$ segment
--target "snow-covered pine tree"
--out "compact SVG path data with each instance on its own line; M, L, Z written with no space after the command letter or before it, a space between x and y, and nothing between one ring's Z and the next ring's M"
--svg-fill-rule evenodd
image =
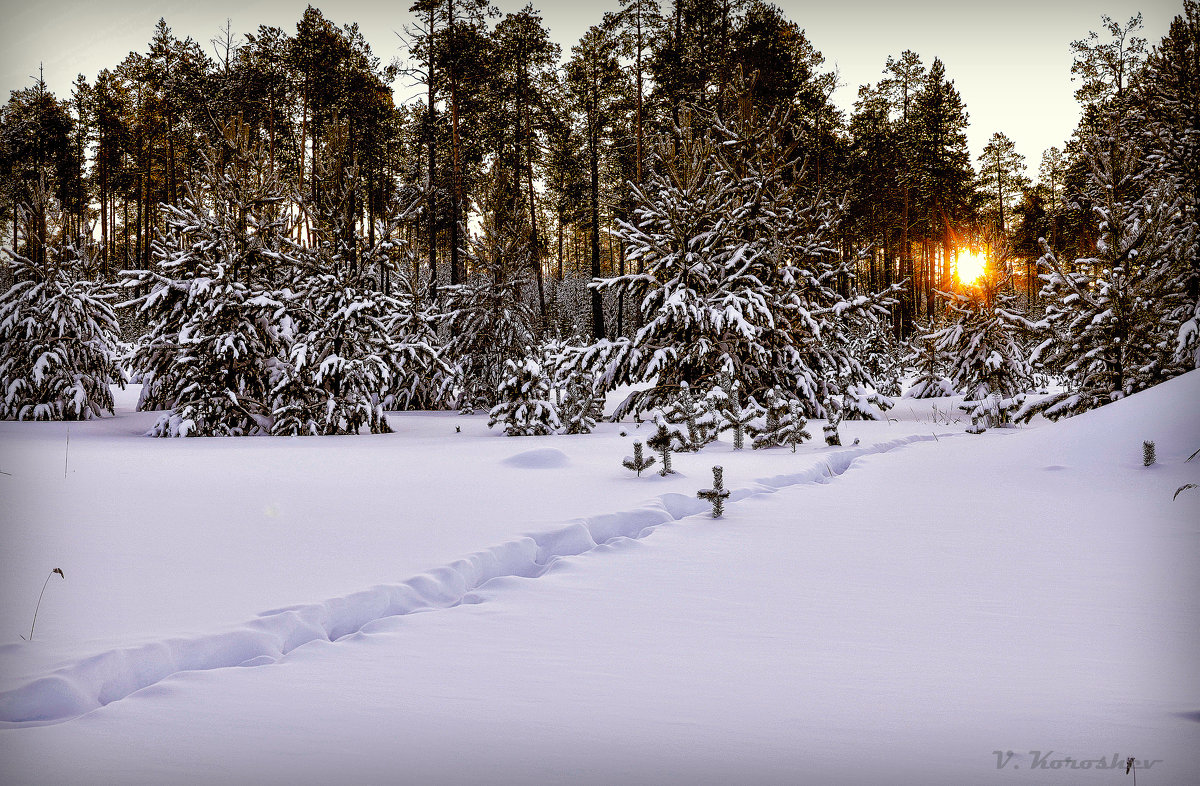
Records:
M745 435L753 422L764 414L763 410L752 397L743 403L741 382L728 375L722 375L717 386L710 391L707 396L719 419L719 431L733 431L733 446L736 451L744 448Z
M279 363L272 392L273 435L330 435L359 433L364 426L372 433L389 433L391 429L384 414L385 405L413 395L425 378L436 379L450 373L440 357L431 326L415 308L415 300L386 294L375 288L380 266L394 272L390 254L402 252L396 241L360 257L358 250L366 245L350 216L360 202L358 179L352 167L343 178L329 177L317 204L310 208L318 243L301 254L307 272L285 296L285 308L292 321L285 362ZM391 223L399 223L407 213L393 206Z
M772 388L767 394L765 425L756 429L752 445L754 449L762 449L786 445L791 445L793 453L804 439L811 439L811 435L804 429L808 422L803 414L801 403L797 399L786 397L780 388Z
M467 258L469 273L465 284L441 288L446 297L447 324L450 336L446 349L447 361L457 365L458 407L469 410L477 407L490 408L498 401L498 391L510 360L523 359L526 348L536 344L536 316L523 295L533 284L531 275L532 257L523 233L506 211L488 210L477 236L473 237Z
M228 436L260 433L270 430L270 395L274 359L282 353L286 324L276 320L283 306L266 294L233 279L231 268L194 250L207 241L191 233L195 227L204 233L206 226L195 221L200 209L187 200L182 207L167 206L167 232L153 245L158 264L152 270L123 272L126 287L149 288L146 294L130 302L137 304L150 329L134 350L133 367L144 384L138 409L168 408L150 432L154 436Z
M489 428L502 424L508 436L546 435L554 433L561 425L557 410L551 399L551 381L530 349L525 358L506 360L506 372L499 386L498 395L499 401L489 412Z
M1173 180L1178 185L1183 204L1175 227L1186 236L1182 257L1193 261L1181 273L1178 284L1188 295L1181 303L1178 315L1173 315L1170 321L1181 320L1176 340L1176 361L1181 369L1200 368L1200 189L1196 185L1200 180L1200 70L1195 63L1200 46L1200 1L1184 0L1181 11L1172 21L1168 33L1150 53L1138 81L1138 101L1145 107L1148 135L1146 160L1154 165L1157 178Z
M143 386L138 409L169 409L149 432L156 436L196 436L241 435L265 432L271 428L271 391L277 359L285 355L289 326L286 310L270 288L270 274L296 264L286 233L286 219L276 208L280 195L278 183L270 174L254 174L261 156L235 120L201 150L201 166L195 180L185 186L185 197L180 205L164 205L165 231L152 245L155 265L149 270L122 271L123 287L141 293L130 301L147 321L148 333L137 343L131 360L134 373Z
M1011 421L1011 414L1023 402L1025 393L1032 384L1032 370L1019 337L1020 331L1029 327L1029 321L1008 307L1016 297L1007 293L1008 273L998 264L993 266L966 291L959 293L941 293L956 321L928 337L935 343L937 352L950 361L947 370L951 385L966 395L960 408L971 414L976 427L1001 426Z
M1065 268L1045 241L1039 264L1044 271L1042 297L1047 303L1046 317L1034 326L1045 338L1034 351L1031 359L1066 377L1065 390L1027 405L1018 416L1025 420L1040 412L1052 419L1073 415L1135 393L1194 367L1186 351L1180 352L1179 337L1185 333L1192 301L1188 293L1196 278L1194 227L1181 223L1182 201L1177 183L1143 162L1126 123L1113 121L1104 133L1089 139L1085 153L1091 167L1088 190L1100 231L1096 256L1078 259L1071 268Z
M299 281L285 308L296 322L284 364L280 365L273 390L273 435L317 435L358 434L364 425L373 433L391 432L383 411L386 392L395 388L396 370L415 361L437 362L433 347L404 345L395 340L389 328L389 319L401 306L396 300L372 289L370 281L353 274L338 260L329 260L332 272L312 273Z
M561 401L558 407L560 416L565 434L590 434L597 422L603 415L603 398L597 391L592 375L577 371L570 371L561 394Z
M870 384L869 376L848 348L847 330L879 317L887 297L856 292L853 265L842 257L836 238L841 206L807 189L809 182L795 153L795 128L781 115L760 116L747 91L732 123L714 117L711 134L690 125L657 145L645 186L632 186L633 217L615 230L631 259L639 261L645 272L599 280L593 285L639 303L642 326L631 338L597 342L576 361L598 371L607 389L629 383L643 385L619 406L616 415L664 405L684 381L695 384L724 372L741 381L747 394L756 395L778 385L800 400L805 409L817 414L824 394L842 395L847 384Z
M915 369L915 375L911 385L903 394L905 398L931 398L958 395L946 374L949 359L943 356L938 347L937 338L945 328L946 324L926 323L918 323L916 332L909 342L909 351L903 360L903 365Z
M84 420L112 413L114 405L110 385L124 386L125 376L117 361L120 354L118 337L120 330L109 298L100 283L77 279L78 270L73 269L74 254L64 258L63 249L48 249L46 265L37 265L7 248L3 249L14 283L0 298L0 420Z
M882 321L878 321L863 328L853 330L850 335L851 350L856 357L860 358L864 369L875 384L875 392L884 397L893 397L901 395L901 379L904 369L904 354L894 338L890 326Z
M1181 323L1176 342L1176 361L1185 367L1189 365L1194 368L1200 368L1200 298L1191 310L1191 315ZM1196 255L1200 258L1200 252Z
M403 223L411 219L416 206L395 205L384 227L377 229L377 234L384 238L365 256L370 262L366 273L387 282L383 290L394 301L385 317L386 330L400 354L402 363L395 371L391 385L386 392L384 403L387 409L401 410L416 409L439 409L445 406L452 380L452 371L442 358L445 349L436 329L441 318L436 304L425 297L424 286L413 273L419 268L414 247L402 239L400 230Z

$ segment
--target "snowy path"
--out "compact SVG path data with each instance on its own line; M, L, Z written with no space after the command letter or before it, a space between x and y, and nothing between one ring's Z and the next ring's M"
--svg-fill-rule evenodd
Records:
M709 510L709 503L677 493L665 494L636 509L578 519L564 527L517 538L395 584L381 586L321 602L262 612L256 619L230 630L189 638L171 638L142 645L99 653L0 693L0 722L6 725L63 721L122 699L179 672L268 664L312 641L336 641L385 618L479 602L481 596L473 592L498 579L540 577L560 558L578 555L622 539L640 539L652 533L659 525ZM798 484L827 482L847 471L860 457L885 452L916 442L934 440L934 436L915 435L867 447L859 447L826 454L806 470L757 480L749 485L731 489L729 504Z

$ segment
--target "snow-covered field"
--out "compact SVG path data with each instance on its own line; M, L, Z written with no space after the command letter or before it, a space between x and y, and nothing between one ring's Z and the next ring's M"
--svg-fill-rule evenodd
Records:
M1135 756L1141 785L1200 782L1200 488L1171 497L1184 483L1200 483L1200 415L1200 371L1062 423L967 436L942 402L901 400L888 421L842 424L843 448L808 442L798 450L734 451L727 441L676 458L677 475L636 477L619 463L650 427L605 423L593 435L507 438L487 430L485 416L394 412L395 434L338 438L147 439L155 414L131 412L135 391L120 393L117 418L70 424L0 424L0 783L65 783L1108 783L1125 778L1125 758ZM694 493L711 485L714 463L734 493L724 518L714 521ZM43 580L57 566L39 610L33 641L25 642ZM1158 464L1142 467L1142 440L1156 441Z

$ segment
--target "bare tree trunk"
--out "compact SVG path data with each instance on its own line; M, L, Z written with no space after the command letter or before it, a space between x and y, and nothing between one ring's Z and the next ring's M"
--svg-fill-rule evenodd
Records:
M591 276L596 279L601 275L599 190L598 111L598 77L595 63L593 63L591 94L589 98L589 143L591 222L590 232L591 238ZM593 334L594 338L605 338L605 333L602 297L598 291L592 290L591 295Z
M462 272L460 268L459 236L460 230L459 226L462 200L461 185L459 119L457 95L458 86L452 58L450 64L449 77L452 129L452 165L451 246L450 250L451 260L450 280L453 286L462 282ZM455 25L455 0L447 0L448 16L447 29L452 35Z
M431 299L436 301L437 295L437 210L436 187L436 152L435 148L436 132L434 36L435 22L435 7L431 4L429 11L427 74L428 94L427 104L428 148L428 169L427 192L428 230L430 281L429 290Z

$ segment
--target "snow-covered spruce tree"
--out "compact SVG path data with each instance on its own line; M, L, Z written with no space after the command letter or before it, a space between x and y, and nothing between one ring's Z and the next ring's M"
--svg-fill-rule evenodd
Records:
M756 396L778 385L800 400L805 410L817 414L825 394L842 395L847 385L872 383L866 371L849 349L848 331L879 316L886 298L855 293L852 266L842 259L835 236L842 207L807 189L808 180L793 152L795 129L783 115L760 117L747 99L733 124L714 117L712 133L676 130L678 139L659 142L645 187L632 186L633 218L615 230L631 259L640 261L645 272L596 281L595 287L620 293L639 305L643 327L631 338L595 344L579 361L598 370L605 385L655 383L632 394L617 410L617 414L664 405L683 382L707 387L723 372L742 382L745 393ZM848 282L848 297L839 292L838 284Z
M854 355L859 358L865 370L875 385L875 392L887 398L901 395L901 378L905 370L904 353L894 337L889 325L882 321L877 321L850 332L851 350Z
M400 225L411 215L412 209L399 207L390 213L386 226L376 230L383 239L365 256L368 261L367 275L379 279L381 271L386 284L384 291L392 300L385 317L385 327L403 362L395 371L391 384L385 391L384 404L387 409L401 410L416 409L439 409L445 406L452 381L452 371L442 358L445 349L436 329L441 318L436 304L426 298L423 285L412 272L418 269L413 246L400 238Z
M499 402L489 412L489 428L502 424L508 436L535 436L552 434L561 427L557 410L551 399L551 387L550 380L531 350L525 358L506 360L506 371L498 390Z
M424 375L436 376L448 373L438 354L431 328L414 309L414 303L377 290L378 266L393 267L387 248L372 248L367 255L358 253L366 244L353 221L355 206L362 203L356 174L351 167L342 178L328 176L319 201L310 209L318 243L301 253L305 274L295 283L295 290L281 295L293 323L285 362L279 363L272 392L273 435L322 435L357 434L365 425L371 433L390 433L383 407L400 396L411 395ZM403 218L403 211L391 211L396 224Z
M45 265L38 265L6 248L2 250L14 283L0 298L0 420L85 420L113 412L112 383L124 387L125 375L116 362L120 353L117 318L101 283L78 279L74 255L50 248Z
M915 375L911 385L903 394L905 398L931 398L958 395L946 374L949 358L944 357L938 347L937 337L947 326L943 323L918 323L916 332L909 342L909 351L902 361L904 365L914 369Z
M472 238L467 260L468 276L465 284L444 287L449 338L446 348L447 361L457 365L458 406L465 410L481 407L490 409L498 400L498 391L509 362L524 357L527 347L536 345L536 315L523 296L532 285L531 268L533 261L524 234L505 210L487 210L479 234Z
M733 446L736 451L744 448L745 435L753 422L764 414L763 410L752 397L743 402L741 382L727 375L722 375L719 384L706 395L718 418L719 423L718 430L723 431L729 430L733 432Z
M1091 137L1085 151L1091 167L1088 190L1100 231L1095 257L1078 258L1068 270L1044 241L1040 264L1045 282L1041 295L1048 311L1035 328L1045 337L1030 358L1066 378L1065 390L1025 406L1019 417L1025 420L1041 412L1051 419L1073 415L1141 391L1195 366L1186 350L1180 351L1179 337L1186 334L1191 302L1188 290L1195 278L1195 227L1181 223L1182 199L1174 181L1143 162L1123 123L1113 122L1106 135Z
M245 435L269 431L271 410L269 400L275 359L282 354L286 324L275 320L283 307L269 295L232 278L231 267L193 251L199 208L187 201L181 207L167 206L167 231L153 246L158 263L153 270L124 272L126 286L149 288L146 294L134 300L150 329L135 348L132 366L144 385L138 409L169 409L150 431L153 436L220 436Z
M123 287L141 293L130 301L147 321L148 333L138 342L132 356L132 370L143 385L138 409L168 409L149 433L158 436L217 436L261 433L271 430L271 391L278 358L286 354L287 312L269 287L268 271L296 264L286 237L286 221L274 207L280 198L277 180L252 175L257 153L235 123L201 151L201 167L195 181L186 185L181 205L164 205L166 231L152 244L154 266L148 270L122 271Z
M277 435L319 435L356 434L365 426L373 433L391 432L383 412L386 392L394 388L397 369L415 361L435 362L436 352L429 346L401 345L389 331L389 319L399 307L398 301L372 289L371 282L345 268L338 260L331 260L331 272L312 273L302 278L288 300L287 310L295 321L295 331L289 344L286 359L279 369L272 392L274 422L270 433Z
M593 376L584 372L572 371L568 375L564 385L561 389L561 396L558 408L563 428L565 434L590 434L598 420L602 418L603 399L597 390Z
M785 396L780 388L772 388L767 394L765 425L754 430L753 449L761 449L787 445L791 445L793 453L804 439L811 439L811 435L804 429L808 422L802 413L802 406L799 400Z
M978 281L962 293L939 293L947 301L948 311L956 320L930 336L939 354L948 359L948 375L951 385L965 394L961 408L972 415L973 422L983 426L1001 426L1011 421L1011 413L1024 401L1024 394L1032 383L1032 370L1027 359L1027 352L1019 340L1020 331L1030 326L1025 318L1007 307L1016 297L1005 293L1008 278L1006 272L993 265Z
M1181 12L1173 19L1168 33L1149 54L1144 71L1139 74L1138 99L1145 108L1147 119L1147 161L1153 164L1158 178L1169 178L1180 186L1181 212L1176 224L1180 231L1190 236L1182 253L1184 259L1191 259L1190 276L1184 273L1179 283L1188 295L1181 303L1178 317L1182 323L1176 338L1176 361L1182 369L1200 368L1200 188L1195 187L1200 181L1200 70L1195 62L1200 48L1200 1L1184 0Z

